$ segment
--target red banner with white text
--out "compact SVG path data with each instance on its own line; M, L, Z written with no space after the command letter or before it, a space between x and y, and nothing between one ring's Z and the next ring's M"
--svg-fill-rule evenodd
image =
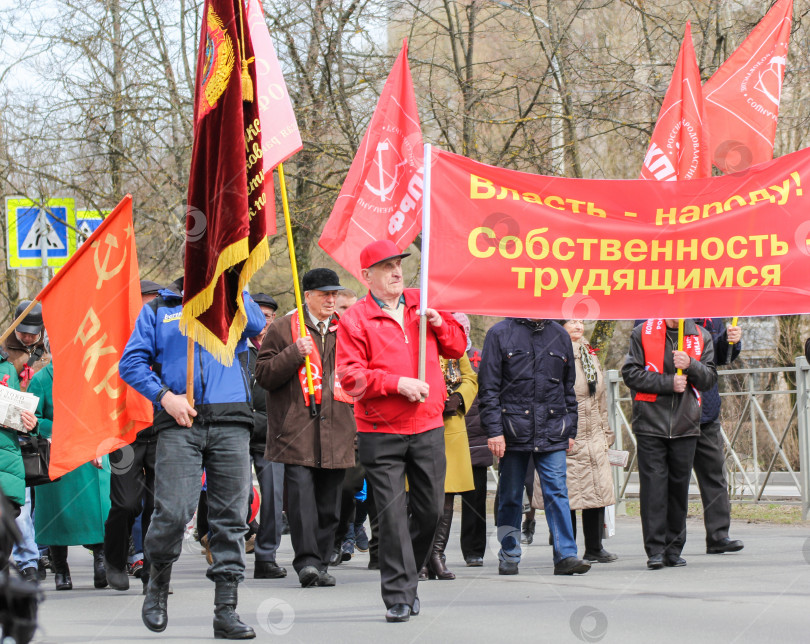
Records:
M754 316L810 313L810 201L802 191L810 182L810 148L733 175L676 182L571 179L529 174L488 166L446 151L432 151L431 173L428 306L439 309L485 315L546 318L621 319Z

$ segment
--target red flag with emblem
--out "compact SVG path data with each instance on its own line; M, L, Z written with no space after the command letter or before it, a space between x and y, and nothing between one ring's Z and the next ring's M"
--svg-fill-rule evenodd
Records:
M751 33L726 61L704 85L703 92L705 99L707 121L712 140L712 161L724 173L743 170L751 165L772 160L774 142L787 57L793 10L793 0L778 0Z
M242 0L205 0L197 64L194 121L194 138L189 182L183 306L180 328L225 365L232 364L235 348L248 321L241 292L270 255L267 240L267 210L273 200L272 191L268 190L262 162L263 148L259 106L255 96L257 63Z
M334 207L319 239L319 246L343 267L359 279L361 275L359 257L361 249L373 241L389 238L401 251L409 246L421 229L423 170L423 146L421 129L411 75L407 59L407 42L405 42L387 79L371 121L349 170Z
M684 38L669 87L665 96L643 165L640 178L649 180L668 181L696 179L711 176L711 165L705 125L700 73L692 44L691 25L687 23Z
M42 304L44 324L49 338L53 362L53 383L52 387L53 423L49 476L56 478L97 457L102 456L133 442L138 431L152 424L153 409L151 403L122 381L118 372L118 363L142 307L138 265L132 215L132 197L127 195L37 297Z

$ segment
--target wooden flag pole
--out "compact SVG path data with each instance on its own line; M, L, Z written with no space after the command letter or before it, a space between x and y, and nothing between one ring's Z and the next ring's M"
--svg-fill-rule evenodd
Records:
M17 327L34 307L37 304L38 300L34 299L18 317L13 321L11 325L0 337L0 345L2 345L10 335Z
M194 365L195 343L191 336L187 336L187 368L186 391L186 396L188 403L191 407L194 407Z
M678 350L683 352L684 348L684 319L678 319ZM683 370L681 369L677 369L677 375L683 375Z
M291 267L297 313L299 319L300 337L308 337L303 308L303 303L300 289L290 217L283 163L277 166L281 194ZM313 417L319 413L315 400L315 391L312 376L312 371L309 357L305 355L305 363L307 386L310 402L310 412Z

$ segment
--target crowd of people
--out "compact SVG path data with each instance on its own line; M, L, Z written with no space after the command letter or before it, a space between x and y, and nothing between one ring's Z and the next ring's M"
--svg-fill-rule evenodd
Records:
M38 304L7 339L0 362L1 384L38 395L37 413L21 413L25 433L0 427L0 485L15 515L22 539L2 561L32 583L41 583L51 569L57 591L72 590L67 546L84 546L93 554L94 586L126 592L133 577L142 579L144 625L156 633L168 628L171 567L180 557L185 531L197 513L197 535L209 558L206 576L215 583L213 633L221 639L250 639L256 632L237 615L238 587L246 580L246 551L254 553L253 579L284 579L290 564L302 587L333 587L339 580L329 572L358 551L369 551L369 568L379 571L386 621L403 622L420 613L419 580L454 580L445 555L457 496L461 499L461 550L465 566L482 567L488 542L487 477L497 457L498 486L494 508L500 575L518 575L523 547L535 538L537 508L544 510L555 575L575 575L619 559L602 544L605 512L616 501L609 452L615 438L608 422L605 381L598 356L586 339L583 320L508 318L490 328L482 349L473 347L467 315L426 309L423 374L420 370L419 291L404 288L402 263L408 256L389 241L376 241L361 251L360 262L369 293L358 300L331 269L317 267L303 275L304 314L279 315L276 299L264 293L241 294L248 320L229 367L196 345L193 406L186 396L186 342L179 328L183 278L166 287L145 280L141 285L144 305L118 367L123 380L154 404L154 425L140 432L134 443L88 463L50 483L26 488L20 448L27 435L50 438L53 424L52 387L54 368ZM685 320L683 347L678 343L678 320L638 320L621 374L633 395L632 429L637 447L643 539L650 569L682 566L690 473L696 469L704 509L708 554L741 551L743 543L729 537L730 510L720 427L716 364L728 364L740 354L741 330L716 319ZM290 562L279 562L277 553L286 528L295 554ZM581 512L582 557L577 542L577 511ZM524 490L533 506L524 518ZM18 315L31 303L20 302Z

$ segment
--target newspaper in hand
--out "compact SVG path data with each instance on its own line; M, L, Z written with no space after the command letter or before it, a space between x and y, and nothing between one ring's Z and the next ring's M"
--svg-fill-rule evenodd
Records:
M39 401L39 397L29 393L16 390L6 386L0 386L0 424L7 428L22 432L29 431L24 427L21 416L21 410L27 410L33 413L36 409Z

